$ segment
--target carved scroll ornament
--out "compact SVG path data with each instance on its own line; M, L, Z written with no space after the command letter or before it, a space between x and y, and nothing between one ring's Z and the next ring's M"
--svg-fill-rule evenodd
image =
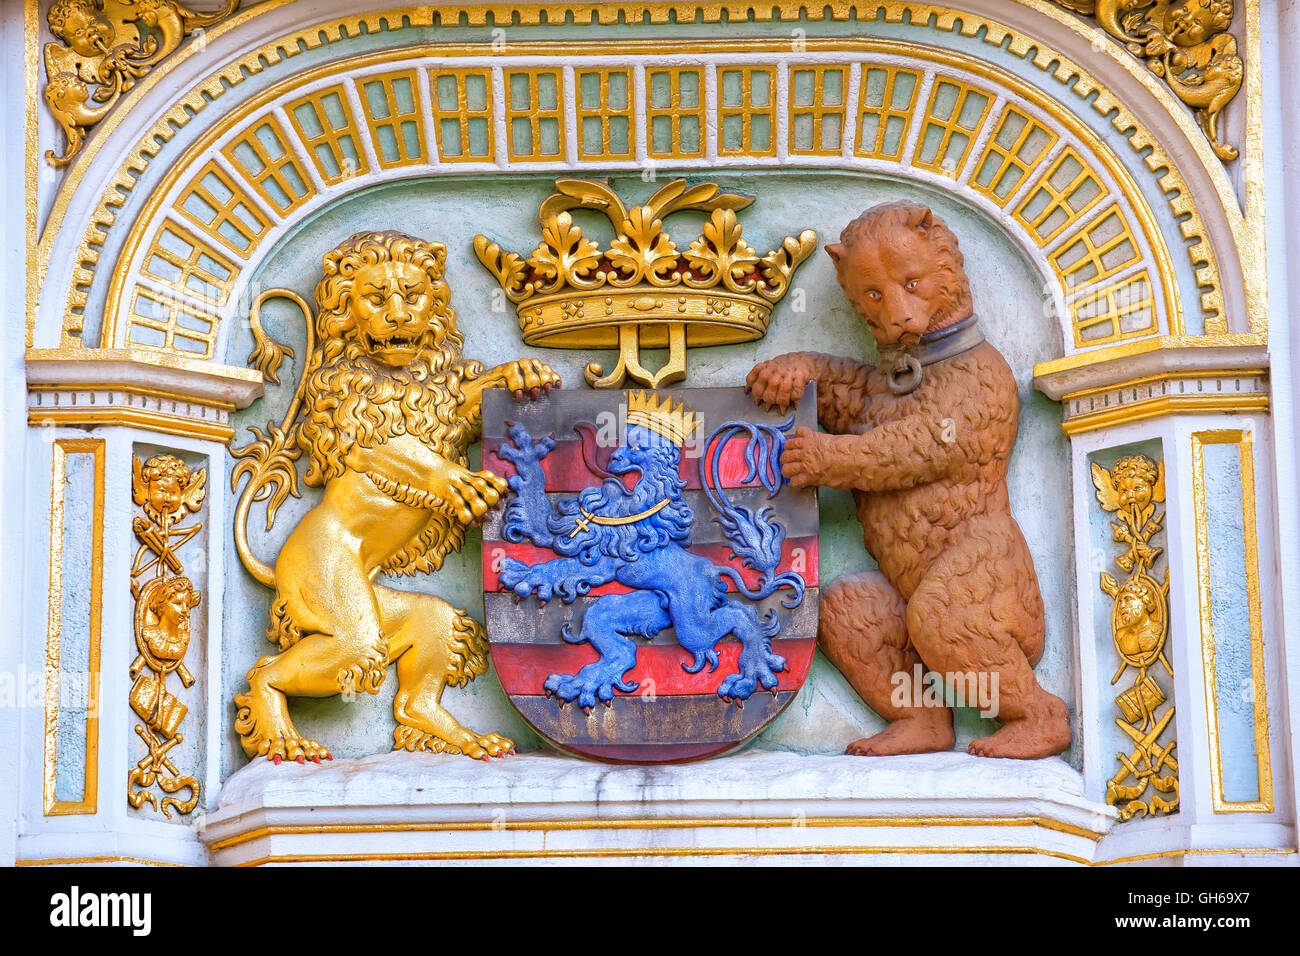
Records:
M1059 5L1082 15L1095 17L1099 25L1111 36L1125 45L1131 53L1144 59L1148 68L1165 82L1184 104L1191 108L1217 156L1226 162L1238 158L1238 149L1220 140L1219 115L1242 88L1244 65L1230 30L1235 12L1233 0L1154 0L1055 0Z
M220 9L209 13L194 12L174 0L56 0L47 13L47 23L56 40L43 48L47 79L44 98L66 136L66 147L62 157L49 150L46 157L57 166L70 162L80 150L88 129L101 121L126 93L159 62L178 49L186 37L231 15L241 0L226 0Z

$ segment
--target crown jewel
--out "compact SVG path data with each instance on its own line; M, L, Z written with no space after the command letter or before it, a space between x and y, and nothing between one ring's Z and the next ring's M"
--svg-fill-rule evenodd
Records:
M745 240L735 212L752 204L752 197L720 192L716 183L689 185L680 178L659 189L645 204L628 209L616 193L600 181L558 180L555 192L539 208L542 240L528 257L508 251L481 234L474 239L475 252L516 306L525 343L560 348L619 348L619 365L607 376L597 362L587 365L587 382L597 388L619 387L626 378L654 388L685 379L685 348L751 341L765 336L773 307L787 293L794 270L815 250L817 238L812 229L784 239L779 249L760 256ZM700 235L682 250L663 227L663 218L688 209L709 213ZM584 235L568 211L585 208L603 213L615 227L615 239L604 249ZM656 373L641 365L639 347L670 349L669 361Z
M628 410L625 421L627 426L639 425L659 434L681 448L699 426L700 418L693 412L686 411L682 403L673 404L671 398L665 397L660 403L656 395L643 392L629 395Z

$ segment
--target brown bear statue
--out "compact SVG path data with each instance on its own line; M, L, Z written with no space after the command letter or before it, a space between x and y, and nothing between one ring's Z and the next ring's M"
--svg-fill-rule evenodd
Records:
M817 381L818 419L825 433L799 428L786 445L782 467L791 484L851 490L867 548L880 570L840 579L822 593L818 644L871 708L890 722L883 731L849 745L847 753L865 755L916 754L953 748L952 709L916 693L897 693L923 667L951 685L954 679L993 687L999 730L970 744L970 754L1035 759L1064 752L1071 740L1067 704L1041 687L1032 671L1044 648L1044 609L1030 551L1010 509L1006 475L1017 432L1019 404L1015 380L1006 360L979 332L957 239L929 209L908 201L871 207L844 229L838 243L827 245L841 287L879 346L880 365L812 352L786 354L755 366L746 382L752 398L765 406L787 409L810 381Z

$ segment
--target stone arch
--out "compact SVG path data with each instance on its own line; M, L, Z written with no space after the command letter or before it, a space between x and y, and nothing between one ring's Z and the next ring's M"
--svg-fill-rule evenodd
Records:
M484 62L484 46L389 48L292 71L275 85L241 98L177 155L157 129L126 154L80 244L64 303L43 302L38 345L159 348L189 359L211 360L219 327L240 299L239 278L300 219L348 192L388 179L504 170L618 170L657 160L675 170L759 168L786 165L863 170L903 176L953 191L1002 223L1040 268L1062 322L1062 358L1079 360L1095 350L1135 340L1252 331L1238 268L1221 268L1212 232L1231 235L1215 203L1201 211L1179 169L1126 109L1111 108L1093 77L1031 36L984 17L918 3L878 10L883 22L926 22L928 31L997 45L1047 77L1069 77L1079 103L1046 95L1024 77L966 52L896 39L809 40L800 51L768 41L719 44L696 40L611 51L605 43L560 58L542 42ZM340 38L421 25L420 14L409 13L329 19L255 47L251 38L231 66L242 78ZM653 76L679 69L682 62L698 64L699 147L656 149ZM522 117L512 108L506 78L546 76L554 76L557 151L549 156L520 155L511 125ZM588 108L578 84L584 72L606 75L630 62L627 158L612 157L607 135L599 150L586 150L581 125L594 117L606 127L616 107ZM332 90L353 127L359 175L340 177L312 156L323 145L297 124L305 99ZM408 121L386 122L363 91L376 87L391 107L405 76L415 145L381 141ZM240 88L219 71L174 102L179 117L188 118ZM728 148L726 122L737 115L747 127L761 114L770 120L773 143ZM491 151L454 155L440 141L448 121L465 134L481 119ZM741 74L742 98L751 94L744 78L766 72L772 83L770 103L727 104L729 74ZM143 169L168 153L166 175L141 207L127 187ZM197 194L214 190L235 202L228 217L202 222ZM899 78L911 75L911 100L900 110L876 96L897 96ZM207 257L205 276L165 261L170 257ZM1033 156L1015 155L1038 131L1051 141ZM478 110L465 98L476 70L485 94ZM285 152L257 157L257 137L269 135ZM88 310L104 315L98 333L82 340ZM1090 108L1128 136L1100 135ZM838 78L838 103L825 102L827 78ZM819 102L803 103L800 85L808 77ZM455 91L455 109L440 99L448 76ZM71 240L56 234L42 243L47 252ZM1181 238L1158 221L1158 213L1178 222ZM888 128L898 119L904 128L891 146ZM75 191L83 203L95 184L83 182ZM232 223L245 215L246 242ZM54 289L66 278L56 269Z

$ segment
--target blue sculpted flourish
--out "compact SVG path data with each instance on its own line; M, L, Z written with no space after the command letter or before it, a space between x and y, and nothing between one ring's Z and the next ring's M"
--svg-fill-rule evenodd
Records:
M623 678L636 664L636 637L648 639L672 625L678 642L694 659L682 668L691 674L719 664L716 644L733 635L741 645L737 672L723 677L716 690L720 698L742 704L760 687L774 692L786 662L770 648L781 622L773 610L761 616L750 602L764 599L782 587L790 590L784 605L794 608L802 600L805 582L796 572L777 573L785 530L767 505L754 509L732 504L716 483L723 447L736 436L747 435L745 484L757 478L772 498L781 490L780 457L792 419L779 426L731 421L712 432L700 461L700 480L735 557L760 574L757 588L750 589L737 571L688 550L695 515L682 494L685 483L679 475L682 445L694 427L694 415L660 405L641 394L630 400L624 439L603 467L605 481L553 506L546 496L545 475L540 464L555 446L553 437L535 440L522 425L513 425L499 455L517 470L507 481L515 496L504 513L503 538L514 543L528 539L560 557L533 565L511 558L504 559L499 580L519 598L534 592L542 602L557 597L566 604L602 585L615 581L633 590L628 593L601 595L587 608L576 636L565 623L560 636L569 643L590 643L601 657L573 674L551 674L545 682L546 695L590 709L598 700L609 705L616 690L631 694L639 686ZM630 492L617 476L634 472L640 475Z

